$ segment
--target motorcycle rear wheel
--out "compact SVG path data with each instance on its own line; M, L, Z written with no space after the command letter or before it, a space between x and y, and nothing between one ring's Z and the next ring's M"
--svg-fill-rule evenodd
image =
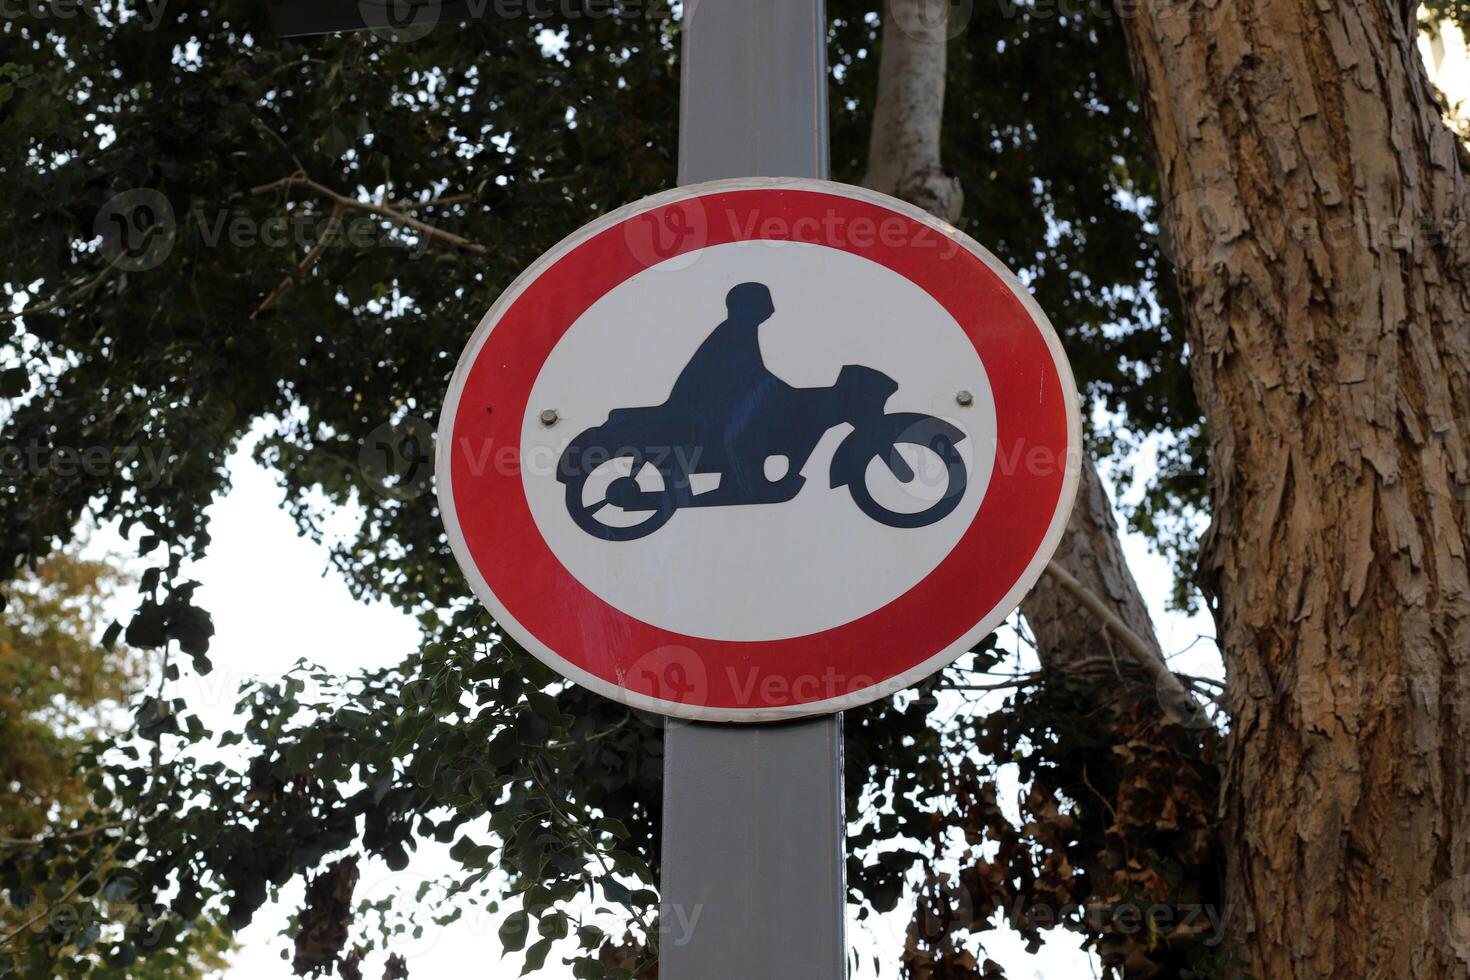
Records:
M943 494L931 506L919 511L899 511L888 508L876 499L867 483L866 477L862 475L848 483L848 488L854 502L863 513L874 520L891 527L909 529L924 527L937 522L947 516L956 508L963 497L967 484L967 473L963 458L954 443L946 435L938 434L927 439L901 438L869 455L857 472L864 474L872 461L878 460L888 467L887 453L897 454L899 445L912 445L932 453L938 458L943 469L946 482Z

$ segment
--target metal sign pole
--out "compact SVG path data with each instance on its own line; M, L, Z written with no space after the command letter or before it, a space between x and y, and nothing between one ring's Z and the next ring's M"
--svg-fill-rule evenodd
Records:
M846 976L845 911L845 824L843 806L841 715L783 724L729 726L671 721L666 730L659 974L665 980L840 980ZM823 0L699 0L685 3L679 161L680 184L743 176L828 177L826 26Z

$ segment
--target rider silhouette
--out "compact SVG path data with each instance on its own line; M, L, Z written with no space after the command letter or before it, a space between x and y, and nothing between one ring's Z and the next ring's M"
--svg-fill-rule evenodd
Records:
M750 486L764 484L765 457L783 454L794 432L796 390L766 368L759 343L759 327L776 311L768 286L754 281L735 285L726 295L727 316L700 345L675 382L665 406L690 422L702 451L699 469L723 470L735 483ZM807 409L814 408L813 392L804 392Z
M758 329L774 312L774 305L768 288L762 283L746 282L729 289L726 298L727 318L707 336L680 374L667 401L670 406L699 406L702 414L715 414L722 418L729 414L719 410L731 408L746 396L752 386L768 376L760 350Z

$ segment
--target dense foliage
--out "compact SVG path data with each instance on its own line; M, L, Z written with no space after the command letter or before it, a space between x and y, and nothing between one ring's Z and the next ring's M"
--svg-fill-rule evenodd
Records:
M126 642L166 652L165 684L182 670L209 671L210 621L183 569L210 544L204 508L227 488L226 455L263 427L256 454L276 472L304 533L319 533L325 509L352 503L362 516L357 537L333 543L333 562L360 596L382 596L420 617L424 644L397 668L344 679L310 669L247 690L233 730L211 733L169 687L138 705L136 739L97 749L90 777L96 811L59 830L46 852L0 856L0 884L12 905L84 905L97 929L51 914L52 931L19 954L0 943L0 973L102 975L185 946L217 917L238 928L287 880L309 879L292 966L302 975L361 971L368 931L351 902L359 855L404 867L418 840L441 840L465 870L431 898L446 919L470 899L511 909L500 939L534 968L556 952L581 976L624 976L651 961L661 740L654 722L563 684L499 633L454 574L420 463L452 363L478 316L535 256L594 215L672 183L677 112L677 21L643 4L598 17L572 3L547 22L505 18L403 38L366 34L285 42L272 34L256 0L141 5L112 0L62 7L39 1L0 25L0 245L11 332L4 342L5 447L19 477L0 503L2 567L38 563L69 539L85 515L117 523L148 563ZM1087 393L1107 414L1096 444L1111 453L1158 433L1172 449L1137 518L1164 548L1188 553L1187 518L1202 499L1197 412L1188 386L1165 258L1149 213L1156 186L1116 24L1104 10L1080 19L1039 4L979 8L952 42L945 155L967 190L963 226L1024 276L1059 327ZM850 714L847 722L852 900L873 911L896 907L911 876L933 879L939 861L975 861L938 829L971 819L979 719L937 706L999 661L982 650L913 695ZM861 180L878 58L876 4L832 3L834 177ZM1090 722L1077 704L1022 723L1023 693L982 750L1054 752L1051 809L1087 796L1071 764ZM1106 822L1097 819L1011 847L1008 868L1106 849ZM624 913L631 935L606 937L574 918L588 899ZM1106 894L1086 873L1069 880L1070 895ZM1012 886L1025 901L1045 901L1034 874ZM84 887L37 892L61 868ZM1087 780L1116 795L1123 776L1112 769ZM1096 938L1106 932L1077 917L1058 921Z

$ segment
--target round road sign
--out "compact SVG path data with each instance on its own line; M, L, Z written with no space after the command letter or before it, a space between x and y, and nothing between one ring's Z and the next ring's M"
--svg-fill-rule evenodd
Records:
M629 705L679 717L719 721L763 721L841 710L894 693L941 668L1001 623L1035 582L1063 532L1079 476L1079 423L1074 382L1055 333L1025 288L988 252L952 227L891 197L815 179L749 179L698 184L648 198L592 222L547 252L504 292L475 331L450 382L438 439L438 491L449 539L472 588L511 636L569 679Z

